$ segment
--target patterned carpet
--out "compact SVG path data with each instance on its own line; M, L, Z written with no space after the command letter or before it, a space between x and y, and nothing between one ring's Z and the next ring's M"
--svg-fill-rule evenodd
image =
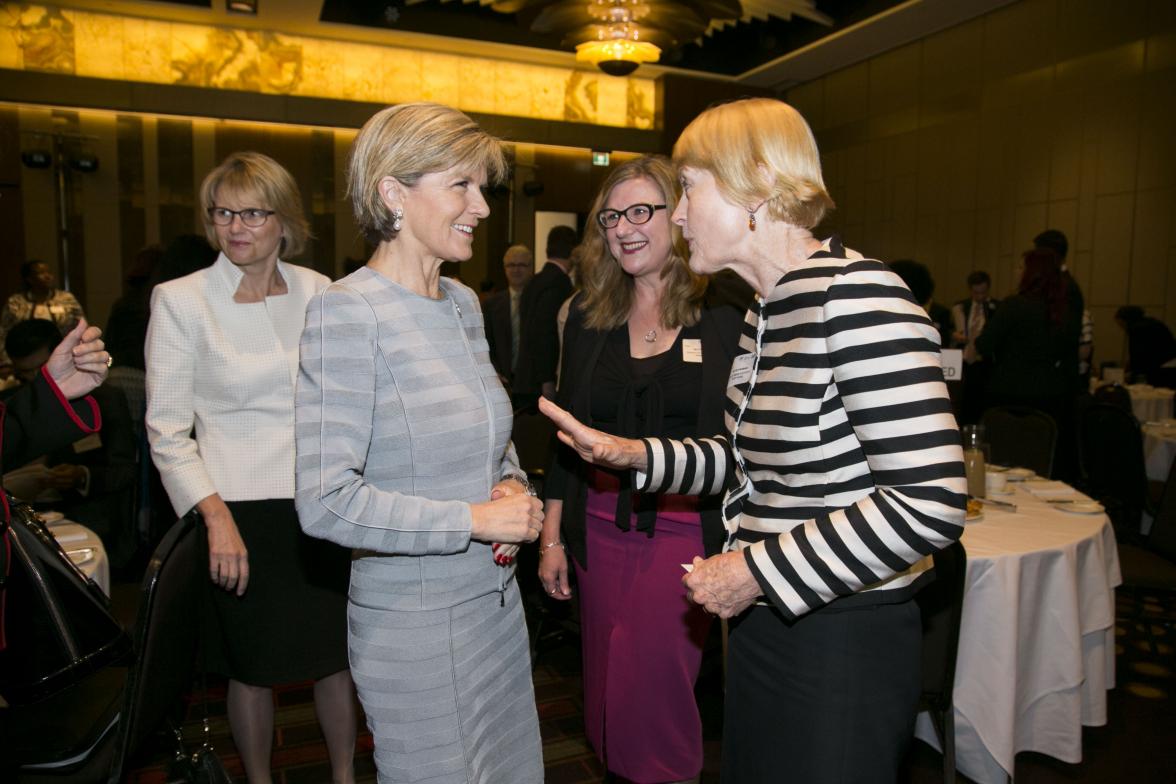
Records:
M1176 661L1175 602L1152 595L1139 602L1122 595L1118 600L1117 688L1108 693L1108 726L1084 730L1084 762L1075 766L1033 753L1018 754L1016 776L1017 784L1037 784L1171 781L1176 762L1176 713L1171 709ZM541 644L534 678L548 784L576 784L606 781L602 768L583 736L578 640L557 635ZM330 781L326 753L313 711L310 683L275 689L276 731L273 763L275 784L319 784ZM717 655L708 655L697 691L704 721L705 759L702 783L717 783L721 733L721 671ZM209 708L214 746L232 776L243 776L224 715L224 681L209 683ZM142 784L163 784L175 744L162 733L153 747L143 751L127 781ZM941 780L941 757L926 745L915 742L900 780L906 784L928 784ZM359 739L356 763L357 778L362 782L375 782L370 736L365 733ZM184 735L193 740L199 738L202 710L196 692L189 699Z

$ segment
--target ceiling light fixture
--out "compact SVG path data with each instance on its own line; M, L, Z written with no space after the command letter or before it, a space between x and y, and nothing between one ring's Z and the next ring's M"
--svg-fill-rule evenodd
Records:
M630 74L642 63L658 62L664 50L682 46L701 37L714 19L739 19L743 13L739 0L523 0L542 8L530 23L532 32L563 35L562 45L575 47L578 60L592 63L608 74L620 77ZM495 8L508 0L497 0Z
M576 60L592 63L609 75L618 76L628 75L638 68L641 63L658 61L662 52L655 44L640 40L640 28L625 21L600 27L597 39L581 43L576 46Z
M230 13L253 15L257 15L258 0L226 0L226 11Z

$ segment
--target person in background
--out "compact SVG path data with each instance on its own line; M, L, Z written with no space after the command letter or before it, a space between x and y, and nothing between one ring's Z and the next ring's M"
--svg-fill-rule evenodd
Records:
M496 293L487 298L483 304L487 337L491 359L500 376L505 378L508 387L518 361L520 338L520 303L524 289L534 276L534 256L526 245L516 244L507 249L503 258L503 266L508 285L507 291Z
M923 263L908 259L900 259L889 263L889 267L900 277L926 312L939 333L941 347L951 346L954 326L950 309L933 301L935 283L928 267Z
M18 322L32 318L42 318L53 322L58 328L61 335L67 334L84 316L83 308L71 292L57 289L55 276L48 264L39 260L29 260L21 265L19 272L22 284L22 290L10 296L0 314L0 346L2 346L5 335ZM10 361L0 347L0 376L7 376L10 372Z
M521 329L519 352L512 388L516 410L532 407L539 396L553 397L559 364L558 310L572 292L570 257L577 243L576 231L568 226L555 226L548 233L546 249L547 263L527 286L520 301Z
M1116 310L1115 321L1126 334L1128 342L1128 364L1126 369L1129 378L1161 386L1172 377L1164 373L1163 366L1176 358L1176 340L1165 323L1146 314L1140 306L1126 305Z
M36 456L67 445L80 437L98 432L102 426L101 412L90 393L102 384L112 363L112 356L105 349L99 328L88 325L83 317L60 341L48 360L32 378L0 404L0 470L7 464L24 464ZM0 504L0 579L0 605L0 657L21 641L10 641L5 634L4 609L6 605L4 588L9 571L10 546L8 525L10 512L8 504Z
M962 349L964 362L963 377L961 423L971 424L978 422L983 409L985 396L992 364L975 349L975 341L996 309L998 301L991 297L991 279L986 271L976 270L969 274L967 280L970 296L956 303L952 308L953 331L951 346Z
M1035 249L1024 253L1024 267L1017 294L1003 299L976 341L977 351L994 363L988 391L988 405L1021 405L1038 409L1052 416L1059 428L1059 444L1068 443L1063 436L1071 430L1074 388L1081 319L1080 305L1069 299L1067 282L1054 252L1047 249Z
M852 784L893 783L913 732L920 691L921 616L913 596L929 581L930 555L962 535L966 497L962 449L942 374L937 331L901 279L884 265L845 248L836 236L820 241L811 234L832 204L823 184L815 138L798 111L777 100L757 97L711 107L690 123L674 146L683 192L672 218L690 245L690 268L700 275L733 268L761 297L748 315L728 381L724 431L701 437L628 439L588 427L547 399L538 404L584 461L633 471L637 491L723 496L726 552L694 561L683 579L689 599L723 618L730 618L722 759L723 784L794 782Z
M106 386L116 387L125 395L134 426L136 438L146 444L143 423L145 411L145 361L143 353L149 316L149 300L152 274L164 255L164 249L156 244L142 248L137 254L134 265L124 278L124 295L113 303L106 324L106 341L112 352L120 357L118 366L112 367Z
M346 647L346 594L351 554L345 549L304 536L294 507L295 463L294 404L299 342L307 303L329 283L326 276L280 259L299 255L309 235L296 183L279 163L259 153L241 152L231 155L204 178L199 197L208 241L221 252L212 266L154 287L146 346L148 431L152 454L177 516L197 509L207 534L210 578L214 584L204 625L208 668L228 676L227 710L230 728L250 784L269 783L274 711L273 685L313 679L315 709L325 738L335 784L352 783L357 719Z
M513 570L497 545L534 541L542 525L541 503L530 494L510 441L513 420L510 400L491 363L476 294L440 272L443 263L470 259L477 225L490 214L483 190L489 180L502 181L508 164L501 144L458 110L432 103L407 103L381 110L366 123L352 145L347 185L357 223L375 249L366 266L326 288L309 303L302 340L297 405L297 506L306 533L356 549L348 608L350 662L373 739L378 781L384 784L430 780L474 784L537 784L543 780L542 753L522 603Z
M717 498L635 493L629 473L589 466L566 446L559 449L545 478L545 524L540 539L539 577L546 592L555 599L571 598L570 566L579 585L586 735L606 768L632 782L689 781L698 775L703 764L701 723L693 691L712 617L685 600L680 564L720 552L725 536ZM729 307L709 307L704 300L707 282L687 267L685 245L670 218L679 198L676 175L668 159L644 156L613 169L588 211L594 222L579 249L581 293L573 298L565 333L559 404L592 426L630 437L646 434L676 438L721 429L728 372L741 334L741 312Z
M104 542L112 567L117 569L128 565L137 551L138 541L134 515L137 469L137 443L126 399L119 389L103 384L89 393L97 404L103 424L101 433L92 433L62 448L38 456L32 461L5 474L4 486L25 501L43 504L94 530ZM6 337L4 345L22 384L31 384L49 360L62 338L55 324L45 319L30 319L16 324Z

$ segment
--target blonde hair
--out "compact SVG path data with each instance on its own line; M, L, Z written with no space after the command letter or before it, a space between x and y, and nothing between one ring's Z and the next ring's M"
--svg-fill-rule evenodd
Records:
M354 141L348 165L348 193L358 225L370 242L376 244L393 238L392 217L382 198L378 186L381 179L391 177L408 187L415 185L423 175L462 166L485 172L491 183L502 182L507 170L507 159L500 141L484 131L465 114L450 107L434 103L410 103L384 108L367 121Z
M299 256L310 236L309 225L304 214L299 190L291 174L272 158L258 152L239 152L230 155L207 175L201 185L199 194L203 224L207 240L214 249L222 250L209 211L214 207L217 195L224 188L255 196L262 202L257 207L274 211L282 227L282 241L279 252L281 259Z
M582 290L579 308L585 315L584 322L588 328L609 331L626 323L633 303L635 283L609 251L605 229L597 222L596 215L603 208L614 189L623 182L636 179L648 179L662 192L666 210L655 212L652 221L665 220L671 233L670 259L660 272L666 283L661 302L660 323L667 328L693 325L698 320L701 303L708 281L690 270L686 260L688 252L679 229L670 219L679 198L677 177L669 161L662 156L645 156L620 165L610 173L595 197L589 212L591 226L577 250L578 262L578 280Z
M824 186L818 149L812 131L799 112L784 102L767 98L749 98L711 107L694 119L681 134L674 146L673 157L676 166L701 169L712 173L724 198L735 204L748 207L766 204L769 217L807 229L813 229L834 205Z

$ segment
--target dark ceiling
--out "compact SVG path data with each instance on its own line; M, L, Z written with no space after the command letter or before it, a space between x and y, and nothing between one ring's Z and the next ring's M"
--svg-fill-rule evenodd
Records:
M534 33L527 28L543 6L542 0L533 0L517 13L500 13L487 6L455 0L391 0L324 0L320 21L381 29L388 29L570 52L571 47L561 46L561 35ZM767 21L753 20L738 23L680 47L663 51L659 65L726 76L739 75L863 20L901 4L902 0L817 0L815 9L835 20L831 28L795 15L788 22L771 16Z

